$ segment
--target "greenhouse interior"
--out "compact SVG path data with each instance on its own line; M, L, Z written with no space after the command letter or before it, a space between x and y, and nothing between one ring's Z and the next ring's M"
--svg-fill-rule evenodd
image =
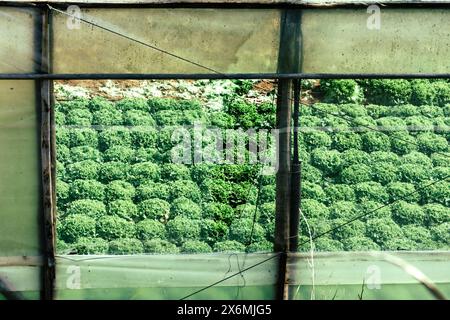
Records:
M21 1L0 1L0 145L4 151L0 155L0 300L446 300L450 294L450 1L386 0L372 4L351 0L135 0Z

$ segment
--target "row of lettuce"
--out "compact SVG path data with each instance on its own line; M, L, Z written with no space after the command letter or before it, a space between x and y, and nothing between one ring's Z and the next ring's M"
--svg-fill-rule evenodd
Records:
M94 254L247 252L272 251L275 220L275 179L273 175L260 175L260 166L247 164L213 164L201 163L189 165L171 163L172 133L180 126L191 126L197 123L223 129L269 129L275 127L275 105L271 103L248 103L241 95L224 95L224 110L211 110L197 101L165 99L124 99L113 103L102 98L78 99L58 103L56 107L57 143L58 250L63 253ZM319 89L323 95L322 101L336 102L301 105L299 144L302 163L300 249L309 250L310 236L322 235L314 241L316 251L356 250L415 250L448 249L450 242L450 167L449 162L450 84L445 81L373 80L369 81L331 80L322 83ZM419 94L427 99L418 101ZM355 91L360 98L354 99Z

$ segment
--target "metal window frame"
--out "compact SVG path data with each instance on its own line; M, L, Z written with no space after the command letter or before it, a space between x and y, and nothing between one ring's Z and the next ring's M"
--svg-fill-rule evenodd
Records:
M413 79L450 78L450 73L439 74L429 73L425 74L401 73L388 74L384 73L345 73L291 73L287 71L300 69L292 66L299 54L290 46L283 45L301 36L297 33L290 32L290 18L295 19L295 15L289 16L295 10L306 8L366 8L368 4L354 0L342 1L332 1L312 0L308 1L282 0L232 0L225 3L221 0L143 0L119 1L115 0L83 1L32 1L0 1L0 6L11 6L37 8L41 13L35 40L39 55L38 59L40 67L37 73L0 73L0 80L36 80L40 118L42 181L41 189L42 195L42 242L45 257L43 265L41 298L45 300L54 300L55 274L55 222L56 204L55 181L55 133L53 101L53 80L98 80L102 79L123 80L217 79L276 79L279 83L278 92L280 97L277 102L277 126L289 129L283 137L279 155L283 161L283 165L277 174L277 196L275 238L275 252L280 252L279 276L276 294L278 299L289 299L287 269L291 238L296 228L290 228L289 220L293 218L290 208L290 195L292 191L290 183L291 171L290 131L291 127L291 98L294 81L301 79ZM235 8L250 8L255 9L264 8L283 9L284 22L282 26L281 43L279 50L279 56L288 62L285 68L279 66L278 73L232 73L228 74L182 73L163 74L141 73L112 73L52 74L51 12L46 4L51 4L59 8L72 4L87 8L216 8L224 9ZM378 4L385 7L418 8L450 8L450 1L408 1L386 0Z

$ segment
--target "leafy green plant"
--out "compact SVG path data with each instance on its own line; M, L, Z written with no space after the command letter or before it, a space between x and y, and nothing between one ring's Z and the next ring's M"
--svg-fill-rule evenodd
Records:
M135 224L132 222L117 216L105 216L100 218L96 221L92 221L92 224L95 228L97 234L102 238L106 240L112 240L122 238L133 238L135 234Z
M184 253L191 253L189 254L198 253L208 253L212 252L212 248L205 242L198 240L188 240L182 244L181 248L181 252Z
M112 254L121 254L126 255L135 254L139 254L144 252L144 247L141 241L138 240L133 238L123 238L119 239L116 239L109 242L109 253Z
M144 241L145 241L157 238L160 239L165 239L166 235L165 225L158 221L156 221L152 219L145 219L136 224L136 235L139 240Z

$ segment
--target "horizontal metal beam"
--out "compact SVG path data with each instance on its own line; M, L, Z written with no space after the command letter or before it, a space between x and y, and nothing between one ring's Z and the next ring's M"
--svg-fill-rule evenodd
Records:
M376 4L383 7L393 6L408 7L426 7L445 6L450 5L450 0L445 0L441 1L437 0L394 0L372 1L366 2L359 0L71 0L67 1L59 0L36 0L32 1L24 0L14 0L10 1L0 1L0 6L34 6L50 4L56 6L60 6L78 5L84 7L147 7L195 7L234 8L238 7L253 8L263 7L278 8L287 8L291 7L300 8L313 8L348 7L367 7L371 4Z
M417 73L406 74L374 73L367 74L361 73L347 73L343 74L335 73L255 73L206 74L204 73L182 74L129 74L125 73L115 74L92 73L78 74L48 74L27 73L23 74L0 74L0 80L36 80L40 79L55 80L154 80L190 79L188 80L213 79L416 79L425 79L430 78L439 79L443 78L450 79L450 73L439 74Z

